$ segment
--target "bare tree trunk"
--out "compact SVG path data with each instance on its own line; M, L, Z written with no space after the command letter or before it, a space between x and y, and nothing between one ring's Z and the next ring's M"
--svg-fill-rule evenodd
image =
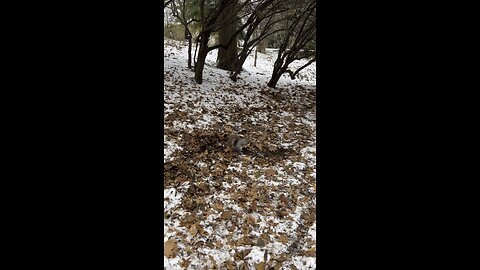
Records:
M235 59L233 66L232 72L230 78L234 81L238 80L237 79L238 73L239 75L242 70L243 66L243 64L248 56L248 53L244 50L243 49L239 59Z
M188 41L188 68L191 69L192 69L192 38L193 37L189 36Z
M233 71L234 67L234 63L237 57L237 48L238 38L233 36L236 30L237 23L228 23L219 31L219 44L226 45L231 41L230 45L225 49L221 47L218 50L217 63L217 67L221 69ZM235 1L231 1L222 13L221 19L225 21L232 21L232 19L237 19L237 15L234 14L235 6ZM234 37L233 41L230 40Z
M195 67L195 79L196 83L201 84L203 81L203 71L206 59L208 52L208 42L210 34L210 32L203 32L201 36L200 43L200 47L199 49L197 61Z
M273 73L271 78L267 84L267 86L272 88L276 88L276 86L278 82L285 70L284 71L283 67L274 67Z
M255 50L254 66L255 68L256 66L257 60L258 46Z
M315 37L315 24L316 16L315 18L316 1L311 0L305 8L300 10L299 16L294 19L292 23L285 32L283 40L281 41L276 61L275 61L271 79L268 83L268 87L275 88L282 75L287 72L291 73L293 79L298 72L287 71L288 67L293 61L302 59L303 57L299 56L299 51L304 48L309 41L313 41ZM299 69L300 70L311 64L314 60L309 62L304 66Z
M197 56L197 60L194 67L195 71L195 76L194 76L196 83L201 84L203 81L203 69L205 64L205 60L208 53L208 41L210 34L209 32L204 32L199 34L198 38L196 39L200 38L200 46L199 51ZM205 18L204 10L205 0L201 0L199 4L200 6L200 14L202 26L202 29L204 29L206 23ZM196 50L198 46L198 41L197 39L196 45Z
M267 41L265 40L261 40L263 41L260 41L257 48L258 48L258 52L265 54L266 53Z

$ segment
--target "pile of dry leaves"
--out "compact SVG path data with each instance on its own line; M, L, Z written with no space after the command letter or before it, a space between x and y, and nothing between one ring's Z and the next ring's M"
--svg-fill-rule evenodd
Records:
M212 75L210 82L203 85L197 85L191 80L192 74L181 61L177 66L174 62L165 72L164 163L164 248L164 269L315 269L316 231L315 211L316 207L316 148L315 87L310 85L284 85L275 90L249 82L226 82L224 74L207 69ZM246 137L250 142L241 155L232 149L230 141L233 134ZM170 53L180 49L171 46Z

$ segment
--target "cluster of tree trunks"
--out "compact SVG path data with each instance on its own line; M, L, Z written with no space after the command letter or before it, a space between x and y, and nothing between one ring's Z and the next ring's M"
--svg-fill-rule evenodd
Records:
M235 34L237 27L238 16L235 13L235 2L231 1L221 14L221 20L226 21L232 18L234 22L227 24L219 30L219 44L229 45L225 47L227 48L219 47L218 51L217 62L217 67L224 70L233 70L235 61L237 57L237 48L238 38ZM234 39L231 41L229 40Z
M185 37L188 41L188 67L192 68L192 59L195 73L195 81L200 84L203 82L203 72L207 55L211 51L218 48L217 67L231 72L229 77L235 81L242 70L244 62L255 48L255 63L258 52L265 53L269 38L274 34L283 33L279 50L268 86L275 88L282 74L289 73L292 80L304 68L316 61L315 53L304 50L305 46L315 39L315 20L316 0L295 1L277 0L242 1L236 0L203 0L186 3L188 0L173 0L164 2L171 7L173 15L181 22L185 29ZM305 58L312 58L306 64L295 71L287 69L292 62ZM189 27L192 22L198 22L201 28L199 34L194 38ZM199 16L187 19L187 9L198 8ZM213 33L218 33L218 43L209 47L209 41ZM238 37L243 30L244 40L241 49L237 49ZM195 52L192 58L192 45L195 41ZM193 2L195 7L189 6Z

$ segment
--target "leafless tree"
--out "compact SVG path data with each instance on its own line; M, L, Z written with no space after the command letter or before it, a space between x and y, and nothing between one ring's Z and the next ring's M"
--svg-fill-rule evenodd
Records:
M196 56L195 71L195 81L200 84L203 82L203 71L207 54L211 51L220 48L227 49L235 41L238 34L242 31L249 25L250 21L241 24L236 31L232 33L231 37L227 42L223 42L212 46L208 46L208 42L212 33L218 31L227 25L241 22L241 20L250 14L246 8L254 2L259 2L260 0L255 1L249 0L245 0L241 2L237 0L218 0L215 6L208 11L208 14L205 6L205 0L200 0L200 12L201 30L196 40L196 43L198 47L198 55ZM231 7L233 4L233 11L228 13L232 14L238 15L229 17L221 15L227 7Z
M197 19L193 18L191 18L187 19L187 11L189 7L187 5L187 0L171 0L170 3L171 3L170 7L171 7L172 14L184 27L185 35L185 39L189 40L188 41L188 68L191 69L192 67L192 33L190 30L189 25L193 22L198 21Z
M289 18L281 15L281 14L289 9L283 4L287 1L277 0L265 0L259 2L252 12L247 20L247 26L242 49L237 58L234 64L234 69L230 77L234 81L236 81L237 77L241 71L244 63L248 56L256 46L270 36L284 29L280 28L276 28L272 27ZM262 25L258 35L254 35L261 25Z
M315 56L315 51L300 53L300 52L308 43L314 41L316 32L316 0L309 0L303 5L297 7L296 11L292 11L291 21L289 21L285 30L275 63L271 78L267 85L270 87L275 88L282 74L289 73L291 78L295 78L299 71L303 69L307 66L316 61L316 57L314 57L305 65L293 72L288 70L288 66L294 61Z

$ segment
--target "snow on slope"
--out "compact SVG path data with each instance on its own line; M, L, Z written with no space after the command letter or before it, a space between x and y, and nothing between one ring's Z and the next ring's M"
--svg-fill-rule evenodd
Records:
M316 166L315 63L303 71L299 79L293 81L287 76L282 77L276 90L266 87L276 55L271 49L266 54L258 54L257 67L253 67L253 56L248 58L237 82L232 82L228 77L228 72L215 68L216 51L211 52L207 58L203 84L199 85L193 81L193 71L187 69L187 53L185 44L166 39L164 55L164 118L165 122L164 147L165 178L164 203L164 265L166 269L246 269L261 269L266 266L278 269L315 269L316 229L315 212L316 204L315 191ZM239 155L228 149L227 134L241 134L248 138L251 142L243 154ZM306 61L293 64L297 67L303 65Z

